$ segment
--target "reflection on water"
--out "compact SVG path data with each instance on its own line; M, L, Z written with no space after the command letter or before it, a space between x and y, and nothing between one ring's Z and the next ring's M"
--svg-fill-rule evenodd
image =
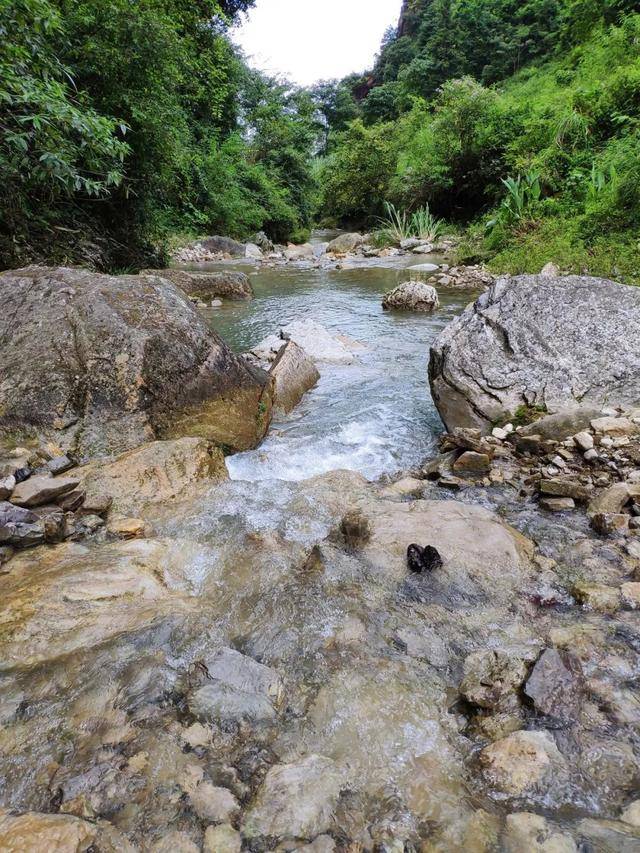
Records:
M226 303L221 310L207 312L212 325L236 351L244 351L295 319L311 319L362 342L366 346L357 363L349 366L320 364L321 380L290 415L275 421L265 442L256 450L236 455L227 461L233 479L254 480L270 479L301 480L316 474L343 468L358 471L371 478L415 464L431 452L442 426L430 397L427 374L429 346L436 335L465 305L470 295L440 292L441 308L433 316L382 311L381 295L407 278L409 273L397 265L393 267L370 266L356 269L261 269L250 276L257 296L251 303ZM409 265L425 259L409 258ZM407 264L406 257L395 262Z

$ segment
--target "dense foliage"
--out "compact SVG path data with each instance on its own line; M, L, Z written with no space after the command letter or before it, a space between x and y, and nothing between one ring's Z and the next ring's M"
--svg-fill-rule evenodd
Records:
M320 177L324 188L323 215L336 221L370 225L383 213L387 200L410 211L428 204L434 212L466 227L462 257L490 260L497 269L520 271L537 269L551 259L570 269L581 269L638 279L640 226L640 17L637 4L628 0L530 0L518 3L507 0L407 0L400 29L388 35L373 72L361 78L343 81L333 88L351 96L357 118L336 123L328 138Z
M243 238L261 227L281 241L309 227L313 197L310 161L319 131L310 95L249 71L225 34L230 23L255 0L41 0L0 0L0 205L0 265L5 267L40 258L88 262L111 267L149 263L172 232L225 232Z

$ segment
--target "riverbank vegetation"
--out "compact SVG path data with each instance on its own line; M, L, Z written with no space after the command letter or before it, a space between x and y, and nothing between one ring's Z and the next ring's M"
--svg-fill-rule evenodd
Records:
M407 2L399 30L389 35L371 74L337 83L329 102L334 108L320 175L323 191L322 214L327 221L365 226L377 220L389 202L409 212L429 203L431 211L464 229L458 260L487 261L495 271L536 271L551 260L562 268L638 280L640 225L640 15L633 13L636 3L597 3L586 0L532 0L522 5L500 0L472 0L455 4L445 0Z
M304 237L311 221L314 194L310 163L317 136L315 109L309 94L250 70L229 40L228 28L254 0L137 0L0 0L0 267L7 268L34 260L81 263L106 268L147 265L159 257L170 236L177 232L226 233L243 238L262 227L279 240Z

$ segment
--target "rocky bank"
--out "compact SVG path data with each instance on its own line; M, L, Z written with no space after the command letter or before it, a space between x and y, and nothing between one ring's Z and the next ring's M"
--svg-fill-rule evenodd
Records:
M173 399L145 359L161 345L151 330L161 327L166 386L199 370L218 370L226 357L232 379L266 388L265 373L226 353L181 292L165 280L94 277L75 271L22 272L0 276L0 296L28 309L17 340L2 343L12 357L9 381L0 385L16 425L32 429L34 447L18 448L5 427L5 503L0 506L0 532L12 526L7 514L48 507L71 533L27 549L18 541L0 571L0 850L113 851L236 853L240 851L425 851L635 851L640 849L639 763L640 583L640 412L631 403L632 389L603 368L598 387L609 392L582 405L548 414L531 404L520 417L474 430L451 423L438 455L415 470L372 483L352 472L337 471L300 483L279 482L257 496L254 484L228 481L219 438L202 436L195 414L184 418L182 387ZM122 395L92 391L98 363L124 349L138 366L134 410L153 433L155 399L162 400L173 437L133 445L133 431L108 425L128 422ZM72 409L107 460L76 437L74 451L92 458L66 458L51 445L49 411L77 381L77 371L92 405ZM510 359L519 354L491 342L508 320L497 316L491 292L453 324L458 349L470 323L468 347ZM83 357L51 387L17 354L41 352L56 369L68 352L58 344L78 308ZM276 365L307 336L317 344L317 332L301 324L276 337ZM256 438L256 408L236 409L233 394L226 404ZM573 328L574 315L566 317L565 334L587 346L589 336ZM635 364L637 337L620 356L619 369ZM514 300L545 295L526 280ZM518 346L542 344L534 331L521 332ZM18 408L17 386L29 390L30 407ZM521 369L504 366L508 394ZM87 514L99 518L93 529L75 531ZM107 344L92 328L104 315ZM498 295L518 286L517 280L496 285ZM591 287L578 280L548 286ZM471 401L455 411L478 411ZM543 375L534 358L532 376Z

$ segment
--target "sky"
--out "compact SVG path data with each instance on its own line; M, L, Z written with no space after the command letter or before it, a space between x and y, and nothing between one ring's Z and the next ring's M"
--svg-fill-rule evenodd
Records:
M233 38L248 56L251 65L273 75L283 75L299 85L308 85L319 79L340 78L352 72L361 72L371 67L384 33L389 26L395 26L399 18L402 0L258 0L242 25L234 31Z

